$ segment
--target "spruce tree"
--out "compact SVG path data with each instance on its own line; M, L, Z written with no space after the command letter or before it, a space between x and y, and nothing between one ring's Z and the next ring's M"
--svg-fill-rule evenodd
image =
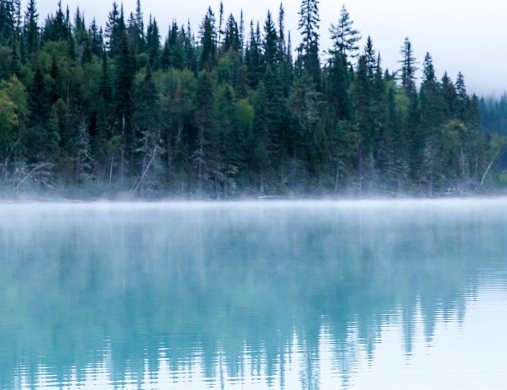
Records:
M358 60L357 70L352 89L352 99L354 115L354 120L358 130L359 134L358 167L359 191L368 191L372 189L375 171L374 148L374 141L375 137L374 130L374 125L372 113L372 85L369 78L368 73L367 61L365 56L361 55Z
M90 40L91 50L92 54L99 58L101 57L104 50L105 50L102 29L97 26L95 19L93 19L89 29Z
M192 157L194 166L197 172L197 187L198 193L202 195L206 191L213 187L215 176L218 168L216 154L210 147L216 139L215 136L215 118L213 86L210 74L206 71L201 71L199 75L196 93L196 104L195 119L198 131L197 138Z
M115 0L113 3L113 9L109 12L107 21L106 22L105 33L104 35L107 40L106 42L106 46L111 57L115 56L118 49L117 47L119 43L121 31L121 22L124 28L124 21L119 20L123 17L123 9L120 16L120 10L118 9L118 5Z
M444 117L443 104L440 87L437 81L431 55L427 53L424 60L423 72L424 76L420 93L420 117L419 130L413 138L416 164L419 168L417 176L420 182L424 183L427 187L428 194L431 196L435 188L438 183L438 179L441 175L441 128Z
M117 38L115 58L114 93L114 134L120 136L122 140L122 147L119 171L121 183L125 178L125 174L134 162L133 160L135 149L135 138L131 127L131 123L134 107L134 78L136 67L134 53L129 43L123 16L122 12L118 20L117 31Z
M300 20L299 18L298 29L300 30L302 37L302 42L298 49L301 63L302 62L304 70L310 74L314 83L318 91L320 88L320 75L319 42L320 35L319 34L320 23L319 8L319 0L302 0L299 12Z
M201 52L199 60L199 70L205 70L209 72L214 68L217 62L217 33L215 23L215 16L210 6L205 16L201 25L200 32Z
M260 28L258 23L255 31L251 21L250 28L250 40L248 45L246 49L245 57L245 61L247 66L248 72L248 79L249 85L252 89L256 89L258 85L262 78L264 71L262 64L261 42L260 35Z
M40 44L39 40L38 15L35 0L29 0L27 5L27 9L25 14L24 31L24 40L26 44L26 48L28 56L32 56L35 52L39 50L39 46Z
M278 44L278 39L276 29L270 12L268 12L264 26L263 54L263 65L267 67L268 65L273 71L277 69L278 52L277 54Z
M137 89L135 102L136 102L132 123L136 133L138 169L138 178L133 190L134 194L137 190L142 197L153 197L160 189L163 183L164 174L161 159L162 150L161 141L160 106L158 92L152 77L151 69L148 63L144 79Z
M150 66L154 71L158 70L160 67L160 58L161 54L160 37L158 26L156 20L150 16L146 37L148 57Z
M340 17L336 25L331 24L330 31L330 36L333 43L333 47L330 51L330 54L343 56L348 62L352 59L358 58L359 52L359 48L358 43L361 39L360 32L353 27L353 23L348 12L343 5L340 13Z
M240 51L242 46L241 44L238 26L236 21L231 13L228 18L226 23L222 48L222 52L226 53L230 50L235 52Z

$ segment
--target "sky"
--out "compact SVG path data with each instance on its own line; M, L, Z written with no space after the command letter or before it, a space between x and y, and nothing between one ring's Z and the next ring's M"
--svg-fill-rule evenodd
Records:
M339 20L341 7L345 6L356 28L363 36L362 49L367 36L371 37L374 48L381 55L383 67L393 71L399 69L400 50L406 36L410 39L416 59L421 69L426 52L430 52L439 79L446 71L454 81L459 71L464 75L468 92L484 96L494 95L499 96L507 90L507 2L494 0L320 0L321 34L321 51L331 48L328 28ZM140 0L146 22L151 14L156 20L163 39L173 20L186 25L188 19L195 34L209 6L218 15L220 0ZM280 2L271 0L223 0L225 18L231 13L238 19L242 8L247 27L250 20L259 21L262 26L269 9L277 20ZM68 6L72 16L78 7L84 12L88 25L94 17L100 26L104 26L114 0L62 0L62 7ZM300 0L284 0L283 4L285 11L286 28L291 32L294 46L299 42L300 36L297 27ZM56 11L58 0L36 0L41 25L47 15ZM135 11L136 0L116 0L122 3L126 14ZM22 6L26 9L26 0L22 0Z

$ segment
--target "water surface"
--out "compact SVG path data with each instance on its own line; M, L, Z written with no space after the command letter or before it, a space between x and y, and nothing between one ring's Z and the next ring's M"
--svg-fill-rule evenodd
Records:
M507 199L488 200L313 202L74 204L0 204L0 389L210 389L367 389L378 388L401 389L507 389Z

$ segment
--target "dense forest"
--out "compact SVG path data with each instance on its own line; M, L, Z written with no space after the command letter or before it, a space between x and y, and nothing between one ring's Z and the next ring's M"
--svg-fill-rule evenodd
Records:
M113 3L104 27L86 20L78 8L73 15L59 3L55 12L40 22L35 0L29 0L23 8L19 0L0 0L0 188L4 194L42 193L84 197L95 196L226 198L245 196L352 196L412 194L429 196L484 192L502 185L502 155L506 139L496 129L494 119L501 116L501 104L468 95L463 75L437 77L430 53L418 64L408 37L400 44L400 70L385 70L369 36L360 49L361 36L345 7L337 10L336 23L328 28L333 47L323 50L319 43L321 31L318 0L301 0L298 45L294 45L284 23L283 4L275 16L268 11L264 22L245 22L244 15L227 15L222 4L216 14L210 7L195 34L190 23L159 27L154 16L145 20L139 0L134 11L127 14L121 5ZM489 116L481 118L481 107Z

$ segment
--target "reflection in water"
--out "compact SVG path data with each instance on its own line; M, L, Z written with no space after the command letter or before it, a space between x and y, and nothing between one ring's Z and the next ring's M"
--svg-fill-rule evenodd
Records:
M295 389L378 388L383 379L393 389L405 379L400 367L413 377L433 367L424 356L436 357L445 346L441 363L459 357L469 342L479 361L490 360L506 365L505 352L493 358L480 345L491 341L507 318L505 303L507 287L505 200L488 201L443 201L198 204L84 204L0 205L0 335L0 389L53 387L78 388L169 388L256 388ZM490 365L493 379L507 386L507 378ZM461 373L458 366L446 377Z

